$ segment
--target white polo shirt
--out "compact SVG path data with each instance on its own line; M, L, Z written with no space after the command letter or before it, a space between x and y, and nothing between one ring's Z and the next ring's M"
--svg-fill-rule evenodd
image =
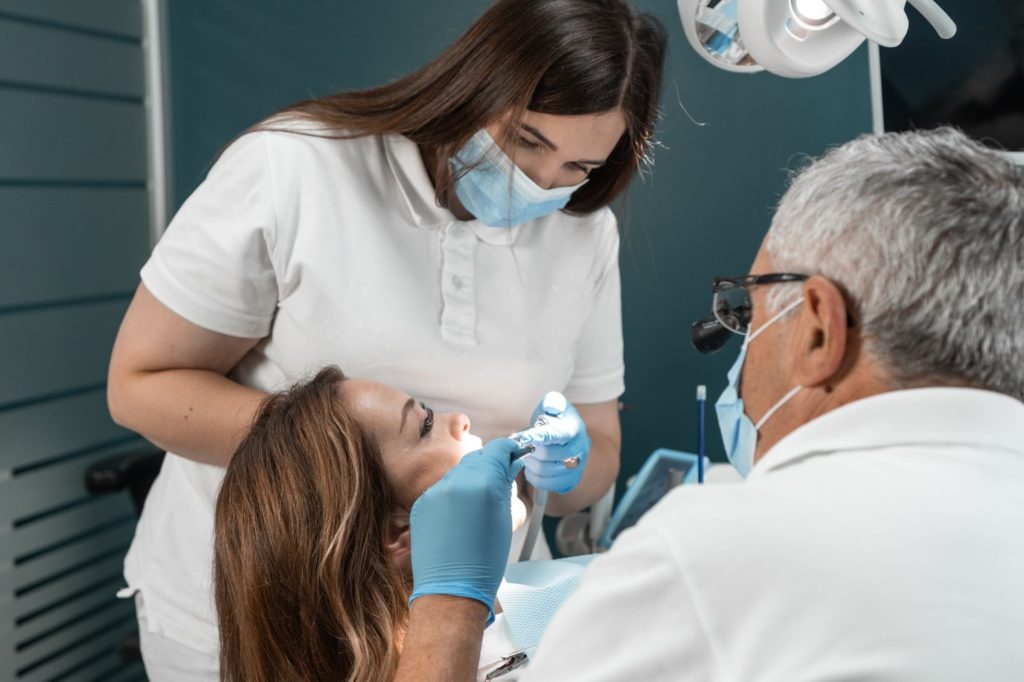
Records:
M279 132L260 132L243 136L230 146L176 216L140 274L147 288L172 311L205 328L238 337L263 338L229 375L240 383L266 390L279 389L327 364L337 364L347 375L377 380L403 389L439 411L460 410L470 415L473 431L486 440L524 428L537 401L549 390L560 390L574 403L593 403L616 399L624 390L616 220L607 208L581 218L557 213L508 230L458 220L439 206L416 145L402 136L373 136L342 140ZM217 636L210 587L212 513L223 470L169 454L147 501L124 570L130 589L143 591L150 629L195 648L216 651ZM311 133L319 130L310 123L293 123Z
M691 680L705 682L862 680L1015 682L1024 679L1024 404L1003 395L979 390L931 388L893 392L855 402L809 422L776 445L741 484L677 488L588 568L577 591L551 623L524 680Z

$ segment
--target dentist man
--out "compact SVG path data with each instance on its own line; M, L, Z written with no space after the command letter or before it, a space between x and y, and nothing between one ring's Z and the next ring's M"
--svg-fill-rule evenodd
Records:
M717 323L742 338L741 349L717 408L728 457L747 479L736 486L678 487L588 569L579 589L553 621L521 680L1020 680L1024 669L1024 450L1024 172L955 131L947 130L860 138L828 153L800 174L784 197L748 276L716 280L713 307ZM507 541L478 542L477 535L508 534L509 442L493 441L421 497L411 512L415 591L399 679L473 679L478 641L506 560Z

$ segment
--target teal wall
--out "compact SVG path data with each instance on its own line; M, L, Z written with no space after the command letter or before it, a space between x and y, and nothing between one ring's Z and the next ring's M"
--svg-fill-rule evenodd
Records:
M633 187L624 219L622 262L628 386L624 400L633 408L622 416L625 431L623 477L635 472L648 453L659 445L691 450L695 440L694 385L707 383L712 401L720 390L736 347L708 359L690 349L688 324L710 311L709 280L716 274L746 273L788 174L802 154L813 154L871 129L866 49L823 77L795 82L768 75L740 76L713 69L689 49L672 0L637 3L662 18L670 33L670 48L654 177ZM487 6L482 0L423 4L414 2L357 3L308 0L304 3L177 0L169 7L176 198L180 204L203 177L213 154L237 132L284 104L311 95L378 84L414 69L439 52ZM721 459L713 411L709 411L709 455ZM680 100L694 118L707 124L696 126L680 107Z
M138 0L0 0L0 679L27 682L63 679L119 681L144 679L142 666L123 666L117 652L122 637L136 629L133 603L114 598L122 584L122 561L135 527L136 515L126 494L91 498L83 486L85 468L140 443L139 437L113 424L107 412L105 385L110 351L118 325L136 285L138 268L149 252L142 29Z
M735 341L714 357L702 356L689 345L689 324L710 313L712 277L747 273L792 169L803 159L872 129L866 46L828 74L805 80L785 79L768 74L742 75L716 69L692 51L682 32L674 2L643 2L637 4L657 14L670 29L670 52L662 101L663 117L658 136L666 148L658 150L652 180L634 186L626 219L622 255L624 329L626 336L627 393L624 400L634 408L624 414L624 477L634 472L653 449L664 446L690 451L696 448L696 384L708 385L709 408L706 416L708 453L713 459L724 460L712 404L724 387L726 373L740 347ZM693 118L707 125L695 125L682 109L679 100Z

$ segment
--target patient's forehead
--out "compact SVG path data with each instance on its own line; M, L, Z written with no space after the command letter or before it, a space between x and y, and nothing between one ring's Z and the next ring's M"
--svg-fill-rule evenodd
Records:
M379 438L395 435L400 429L402 408L409 399L408 395L388 385L369 380L352 378L342 383L341 398L345 406L356 419Z

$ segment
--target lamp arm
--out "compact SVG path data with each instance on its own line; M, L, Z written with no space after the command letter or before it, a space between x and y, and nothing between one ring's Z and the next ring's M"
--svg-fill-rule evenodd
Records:
M949 15L933 0L908 0L909 4L913 6L929 23L936 31L941 38L946 39L950 39L955 35L957 28L955 23Z

